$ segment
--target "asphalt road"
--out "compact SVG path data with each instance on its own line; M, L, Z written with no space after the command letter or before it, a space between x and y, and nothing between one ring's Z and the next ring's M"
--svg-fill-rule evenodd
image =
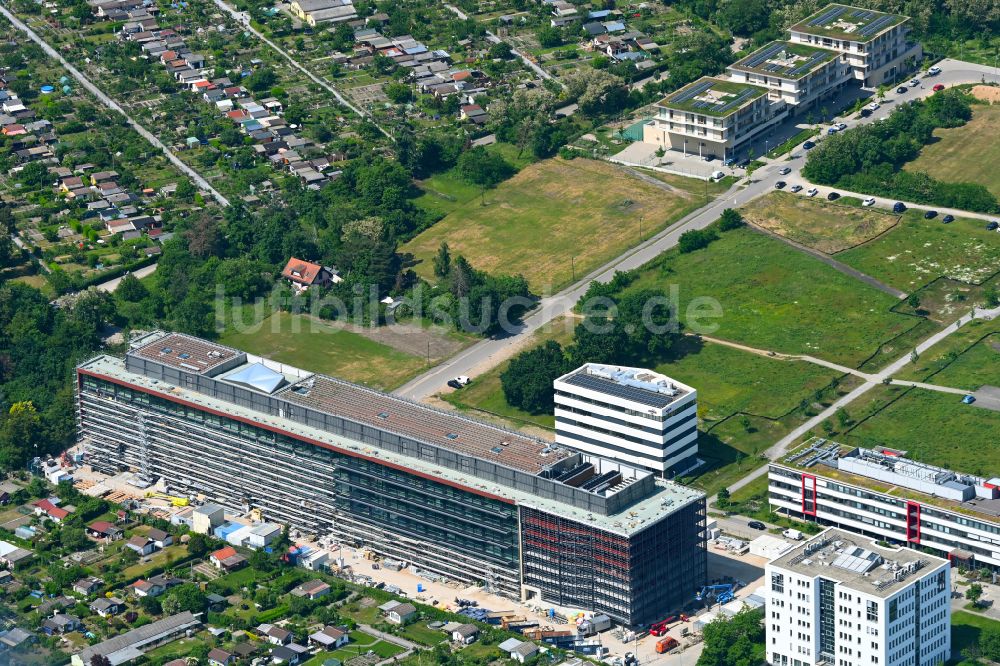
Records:
M800 182L808 189L809 185L798 176L808 153L799 146L785 159L780 159L756 170L744 188L741 184L735 185L719 198L689 215L652 238L590 274L559 293L542 299L538 306L517 328L501 338L483 340L400 387L395 393L408 399L422 400L443 389L448 378L463 375L474 377L502 362L518 351L536 331L552 320L569 312L586 291L591 281L608 282L616 270L628 270L639 267L677 244L680 235L688 230L704 228L716 220L724 209L738 206L772 191L777 181ZM880 107L867 118L853 117L842 120L849 128L886 117L898 103L932 94L932 86L939 83L947 86L984 80L1000 82L1000 76L994 68L946 59L937 65L943 70L940 75L921 79L921 86L909 89L906 94L897 94L893 89L887 94ZM852 401L870 389L871 385L866 384L837 401L832 411ZM782 177L776 172L783 167L791 168L792 173ZM970 218L980 215L957 210L954 214ZM883 199L880 206L890 207L894 202ZM947 211L938 208L942 215Z
M129 125L144 138L163 153L175 166L193 180L200 189L209 193L223 206L228 206L229 202L223 195L218 192L196 171L182 161L164 144L160 140L138 123L118 104L108 96L30 28L14 16L7 8L0 5L0 12L19 30L23 32L33 41L40 46L48 56L58 61L81 85L98 99L104 105L125 117Z

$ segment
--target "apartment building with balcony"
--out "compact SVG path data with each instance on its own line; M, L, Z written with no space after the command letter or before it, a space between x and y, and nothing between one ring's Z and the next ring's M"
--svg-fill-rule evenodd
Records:
M777 558L765 567L767 602L765 618L768 663L774 666L936 666L951 659L951 603L950 564L944 559L902 548L891 548L839 529L828 529Z
M854 78L861 81L864 87L873 88L892 81L906 71L922 57L922 48L919 43L909 41L909 17L839 4L830 4L790 28L790 41L835 51L843 55L851 68Z
M807 109L816 108L821 101L834 95L853 79L853 73L845 55L838 52L805 44L787 41L774 41L728 67L728 74L731 80L767 88L769 102L784 102L798 115Z
M690 600L707 576L704 493L662 480L647 470L581 452L327 376L299 369L207 340L176 333L154 332L133 341L124 357L102 354L77 366L78 431L89 462L97 470L112 474L127 470L152 483L161 478L175 495L200 496L236 514L259 511L266 519L284 523L307 534L351 544L466 584L479 583L495 593L562 608L594 610L629 626L650 623Z
M908 459L905 452L883 447L871 449L855 448L824 440L814 440L769 467L769 503L774 511L797 519L837 527L894 544L935 553L964 568L986 568L1000 572L1000 478L985 478L944 469Z
M670 150L682 151L685 155L709 156L725 160L734 156L741 146L782 121L788 114L788 108L783 100L771 100L766 87L715 77L702 77L666 97L655 105L657 113L644 127L643 141Z

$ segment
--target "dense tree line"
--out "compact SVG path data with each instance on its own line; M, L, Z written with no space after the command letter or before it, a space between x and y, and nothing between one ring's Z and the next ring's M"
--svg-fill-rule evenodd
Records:
M925 204L932 204L981 212L995 212L1000 210L996 197L981 185L966 183L946 183L935 179L924 173L903 171L901 166L917 157L922 147L932 141L934 129L957 127L965 124L972 116L971 98L961 90L951 89L936 94L924 100L914 101L900 106L886 119L858 127L830 137L810 153L803 174L813 182L840 187L854 191L898 198Z
M697 666L756 666L765 662L765 632L760 611L746 608L730 618L721 618L707 625L703 631L704 649L697 662Z

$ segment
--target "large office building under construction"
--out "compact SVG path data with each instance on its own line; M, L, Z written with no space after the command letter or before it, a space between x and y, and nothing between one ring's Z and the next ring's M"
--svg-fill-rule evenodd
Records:
M375 552L460 581L483 583L498 593L543 604L602 612L628 626L648 623L685 604L706 579L705 500L703 493L658 479L652 472L590 455L325 376L290 367L205 340L180 334L156 332L134 341L123 359L103 354L78 366L78 416L81 437L93 467L108 473L130 470L149 481L162 477L174 492L202 496L235 512L259 509L265 517L316 535L368 547Z

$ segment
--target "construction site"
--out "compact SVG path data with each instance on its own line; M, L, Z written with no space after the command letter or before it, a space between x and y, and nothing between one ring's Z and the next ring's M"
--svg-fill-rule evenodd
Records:
M252 516L290 526L296 539L327 549L335 545L366 550L430 576L542 608L559 608L603 614L625 627L648 625L688 603L707 580L704 494L611 459L584 454L534 438L185 335L156 332L135 340L125 358L103 355L78 366L77 394L80 442L77 452L98 473L125 480L108 491L134 491L136 501L182 512L184 501L216 503L230 516Z

